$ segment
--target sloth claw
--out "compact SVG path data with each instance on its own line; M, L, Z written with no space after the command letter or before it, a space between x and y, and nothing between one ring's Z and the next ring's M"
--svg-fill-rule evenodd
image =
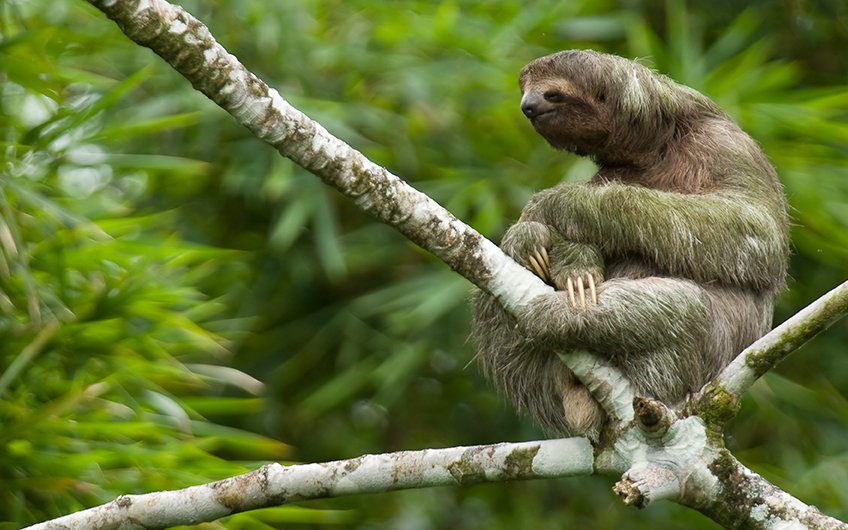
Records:
M598 304L597 286L597 282L592 274L585 274L585 276L566 277L566 289L568 293L569 302L574 309L578 308L578 302L581 309L586 309L587 305L587 299L593 304Z
M535 255L529 255L528 260L530 266L536 275L543 279L543 280L547 278L546 270L540 262L540 259Z
M596 304L598 303L595 280L593 275L589 274L588 276L589 284L590 296L593 303Z
M544 247L540 247L540 254L542 258L543 264L545 270L547 275L549 276L550 264L550 260L548 250Z
M578 276L577 279L577 287L579 298L581 308L586 309L586 301L584 285L582 277Z
M543 273L541 277L546 280L550 280L549 263L549 256L546 249L543 246L535 251L534 256L537 263Z
M570 304L571 302L572 307L576 307L575 295L574 288L574 284L570 276L567 280L567 288Z
M535 274L545 281L550 283L549 260L548 250L543 247L541 247L528 256L528 262Z

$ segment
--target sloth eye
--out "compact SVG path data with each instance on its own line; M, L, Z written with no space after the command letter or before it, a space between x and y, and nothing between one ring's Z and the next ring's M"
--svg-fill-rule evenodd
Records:
M566 100L566 96L562 92L555 90L549 90L544 93L543 96L545 100L551 103L561 103Z

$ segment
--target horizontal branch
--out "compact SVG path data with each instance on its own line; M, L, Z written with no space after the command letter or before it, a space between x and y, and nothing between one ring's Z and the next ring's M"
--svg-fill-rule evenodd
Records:
M31 526L24 530L65 530L69 528L100 528L147 529L199 523L250 510L310 499L428 487L557 477L592 474L593 470L593 448L584 437L554 440L407 451L376 455L366 455L356 458L325 463L288 466L268 464L253 472L204 485L140 495L124 495L109 503L57 519Z
M646 412L659 421L653 425L646 424L644 416L624 431L612 447L606 447L596 456L595 467L597 473L623 473L622 479L613 487L625 504L643 508L659 500L668 500L688 506L711 518L725 528L743 530L776 530L795 529L848 530L846 523L820 513L815 507L806 504L771 483L739 462L723 445L722 439L697 416L676 417L660 403L641 400Z

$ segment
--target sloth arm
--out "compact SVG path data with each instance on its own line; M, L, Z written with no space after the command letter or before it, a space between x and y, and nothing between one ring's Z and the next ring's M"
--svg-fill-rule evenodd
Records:
M684 356L700 351L705 337L710 328L711 311L708 296L701 287L691 281L671 278L651 277L639 279L612 279L600 285L597 304L589 304L584 308L574 307L565 291L537 296L516 316L520 330L535 341L541 341L553 349L585 348L611 356L637 356L641 352L655 352L662 350Z
M668 275L689 278L699 283L718 282L774 291L782 285L788 244L780 199L769 200L770 193L760 193L758 197L738 191L727 191L704 194L682 194L614 182L600 185L564 183L536 194L524 209L520 221L537 221L553 227L568 240L597 245L605 257L640 256Z

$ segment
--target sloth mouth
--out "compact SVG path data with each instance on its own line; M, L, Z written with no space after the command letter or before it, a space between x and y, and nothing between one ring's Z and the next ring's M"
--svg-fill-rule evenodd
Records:
M545 132L553 126L554 116L555 118L553 111L546 111L529 118L530 123L535 130L544 136L545 136Z
M531 124L536 131L545 136L545 131L556 129L557 117L556 112L552 110L545 111L533 116L529 119Z
M547 110L540 112L539 113L529 117L529 121L530 120L532 124L542 119L546 116L551 115L554 111L552 108L551 110Z

